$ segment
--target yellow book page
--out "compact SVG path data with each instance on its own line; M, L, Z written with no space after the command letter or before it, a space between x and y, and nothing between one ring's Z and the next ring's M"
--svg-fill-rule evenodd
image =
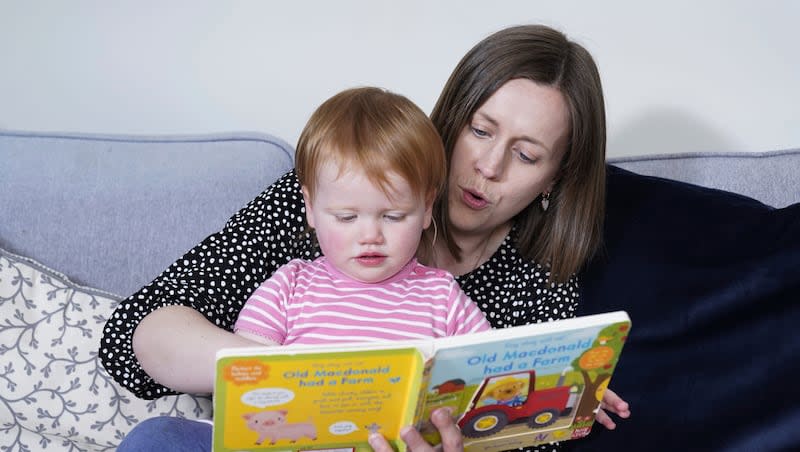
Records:
M423 364L420 351L414 348L316 353L285 355L226 357L217 362L217 387L214 398L215 413L214 451L339 449L356 450L370 450L366 440L371 431L378 431L402 450L402 441L398 441L400 428L411 423L419 390Z

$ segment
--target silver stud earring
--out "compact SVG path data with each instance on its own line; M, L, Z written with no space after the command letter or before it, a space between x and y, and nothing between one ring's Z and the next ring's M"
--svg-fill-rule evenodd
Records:
M541 207L543 211L547 211L549 206L550 200L550 192L543 192L541 196Z

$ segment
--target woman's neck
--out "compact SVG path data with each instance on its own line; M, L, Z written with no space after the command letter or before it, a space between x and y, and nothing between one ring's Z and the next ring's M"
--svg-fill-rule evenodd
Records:
M507 223L499 226L487 233L481 234L464 234L453 230L453 238L461 251L461 260L456 260L449 251L442 240L435 244L433 260L432 264L436 267L444 269L457 276L469 273L491 258L500 246L511 228L511 224Z

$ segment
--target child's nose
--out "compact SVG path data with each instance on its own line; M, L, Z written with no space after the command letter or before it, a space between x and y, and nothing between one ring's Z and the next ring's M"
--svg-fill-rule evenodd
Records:
M384 242L384 237L381 225L379 221L365 221L362 227L360 242L366 244L380 244Z

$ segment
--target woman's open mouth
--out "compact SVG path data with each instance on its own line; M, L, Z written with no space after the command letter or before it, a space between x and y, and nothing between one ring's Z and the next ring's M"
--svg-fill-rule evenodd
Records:
M473 209L478 210L482 209L489 205L489 201L483 197L480 193L475 192L468 189L462 189L462 199L465 204L469 207Z

